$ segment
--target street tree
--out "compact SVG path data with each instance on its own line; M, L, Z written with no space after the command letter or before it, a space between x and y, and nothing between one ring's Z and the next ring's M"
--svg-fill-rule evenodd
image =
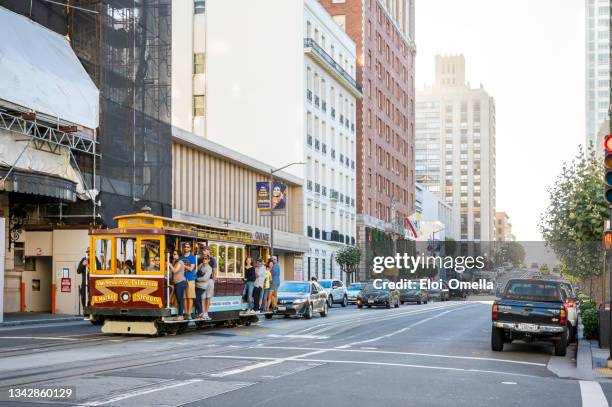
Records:
M578 154L569 162L563 164L562 171L557 177L554 184L548 188L549 196L548 206L541 216L539 225L543 238L556 254L562 264L562 269L568 274L584 280L589 279L601 273L603 262L603 253L601 249L601 242L605 221L608 215L608 208L603 193L604 186L603 177L603 166L592 148L588 148L586 155L580 147Z
M361 259L361 251L359 247L355 245L348 245L339 249L336 253L336 261L340 266L342 271L348 274L355 273L357 270L359 263Z

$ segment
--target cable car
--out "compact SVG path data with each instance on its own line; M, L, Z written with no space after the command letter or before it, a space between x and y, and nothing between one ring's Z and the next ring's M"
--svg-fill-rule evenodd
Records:
M197 326L222 323L226 321L248 323L259 320L257 315L246 312L247 304L243 303L242 297L245 257L268 257L268 242L257 238L249 231L215 227L157 216L147 213L139 213L116 217L117 227L109 229L95 229L90 232L89 272L88 276L86 318L96 325L102 325L103 333L157 335L181 333L188 327L189 321L178 318L178 309L171 279L169 266L171 253L176 250L180 252L184 243L189 243L193 254L198 257L204 245L209 246L211 255L215 257L218 265L214 294L209 311L210 320L194 320Z

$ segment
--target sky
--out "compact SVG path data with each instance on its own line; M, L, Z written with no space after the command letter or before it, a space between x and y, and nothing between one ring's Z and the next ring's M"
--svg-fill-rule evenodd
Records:
M577 153L579 144L584 144L585 123L584 114L584 0L416 0L416 40L417 48L416 77L417 89L434 82L434 55L439 54L464 54L466 62L466 80L475 88L482 83L486 91L495 98L497 119L496 123L497 135L497 197L496 210L508 212L516 239L523 241L542 240L537 223L548 202L547 188L559 173L563 162L569 160Z

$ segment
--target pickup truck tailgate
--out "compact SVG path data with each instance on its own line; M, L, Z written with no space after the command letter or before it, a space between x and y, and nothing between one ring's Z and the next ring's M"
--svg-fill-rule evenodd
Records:
M564 307L561 302L533 302L517 301L504 299L497 302L498 310L498 316L497 321L502 322L525 322L538 324L557 325L559 321L560 310Z

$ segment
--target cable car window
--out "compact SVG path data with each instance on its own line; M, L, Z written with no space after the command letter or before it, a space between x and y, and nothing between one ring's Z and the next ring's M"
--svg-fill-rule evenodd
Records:
M96 263L96 271L108 271L112 270L112 239L95 239L95 255L97 260Z
M136 238L118 238L116 239L117 272L119 274L135 274L136 254Z
M235 247L231 246L227 248L227 272L232 274L234 273L236 269L235 260Z
M140 254L141 270L144 272L159 272L161 263L160 250L160 241L151 239L142 239L140 243Z
M226 261L227 257L226 256L227 250L226 252L226 247L222 245L219 245L219 255L217 259L218 265L218 272L221 273L225 273L226 271Z
M242 275L243 273L243 266L244 262L243 257L243 248L241 247L237 247L236 250L236 258L235 262L236 268L235 272L238 274Z

